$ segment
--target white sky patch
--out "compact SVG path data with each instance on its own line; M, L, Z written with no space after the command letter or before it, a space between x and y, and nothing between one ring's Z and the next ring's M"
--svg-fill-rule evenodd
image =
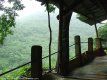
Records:
M22 4L23 3L25 7L22 11L18 11L18 14L21 16L27 16L33 14L33 13L38 14L41 12L45 11L45 7L40 5L42 4L41 3L34 0L22 0Z
M3 4L4 7L12 7L13 3L9 3L8 0L5 0L5 2Z
M46 8L44 7L45 6L40 4L42 3L35 0L22 0L21 3L24 4L25 8L23 10L19 11L17 11L17 12L19 16L16 18L21 18L26 17L32 15L33 15L36 14L34 15L38 14L36 15L45 14ZM7 2L5 2L4 5L8 7L11 7L12 6L12 2L11 4ZM58 9L56 9L55 13L58 13ZM0 12L1 15L3 13L1 12Z
M22 0L23 1L21 1L23 5L24 3L25 8L23 10L19 11L16 12L19 14L20 18L21 17L27 16L33 14L33 13L38 14L41 12L45 11L45 7L41 5L41 3L35 0ZM5 0L6 2L4 3L2 4L6 7L12 7L12 4L14 3L8 3L7 1L9 0ZM0 11L0 15L1 14L4 12Z
M102 23L107 23L107 20L103 20L105 21L102 21Z

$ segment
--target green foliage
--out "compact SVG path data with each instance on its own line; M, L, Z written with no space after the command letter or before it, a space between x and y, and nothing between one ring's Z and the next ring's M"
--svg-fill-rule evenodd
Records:
M43 10L43 12L44 13L35 14L35 13L26 17L22 18L16 18L16 28L11 27L13 28L10 29L14 31L14 34L12 35L7 36L4 41L4 45L2 46L0 46L0 73L4 72L10 69L14 68L27 62L31 60L31 46L34 45L39 45L43 47L43 57L48 55L48 51L49 35L49 31L48 27L46 23L47 23L47 16L42 14L46 14ZM80 35L82 40L81 41L81 42L86 41L88 37L92 37L94 32L94 27L91 28L87 25L80 22L73 16L73 18L71 22L70 31L70 45L74 43L74 36L76 35ZM51 13L51 22L53 34L52 49L52 53L57 51L58 37L58 20L57 22L56 15L59 13ZM0 77L1 80L4 78L8 78L8 80L10 80L14 78L19 78L21 75L26 76L30 75L30 73L28 74L26 74L27 69L29 69L29 67L24 69L22 68L20 69L10 73L2 77L2 78ZM75 46L71 47L70 48L70 57L71 59L74 55L75 57ZM54 68L56 63L57 54L52 56L52 68ZM43 60L43 67L44 69L48 69L48 60L49 60L48 58ZM85 47L88 45L85 46L81 46L85 48L84 52L85 51L88 49ZM82 29L81 33L80 34L81 27Z
M45 4L46 10L50 12L51 14L51 12L55 12L56 7L52 4L50 3L49 2L48 7L47 9L47 4Z
M11 27L15 27L15 20L14 16L10 15L7 15L3 14L2 16L1 14L0 21L0 42L2 45L5 38L8 34L13 34L12 29L11 31Z
M104 25L98 28L99 37L102 39L102 46L103 48L107 48L106 42L107 40L107 24ZM106 52L107 54L107 49Z
M106 24L103 26L99 27L98 31L99 35L99 37L103 39L107 39L107 24Z
M24 8L24 5L20 3L22 2L19 0L8 0L9 3L13 4L12 7L6 6L7 5L2 5L7 1L5 0L1 0L0 3L0 9L3 13L4 14L0 15L0 42L2 45L5 38L5 36L6 38L8 34L13 34L12 30L10 29L13 27L15 27L15 16L19 15L17 14L16 11L21 10Z
M107 56L107 50L104 50L104 51L106 54Z
M28 66L25 66L12 72L11 72L0 77L0 80L18 80L22 77L25 76L29 76L31 74L27 75L29 74L27 72L30 67L30 65L26 65ZM4 69L3 73L4 72L9 70L8 69ZM13 75L14 75L14 76L13 77Z
M83 22L88 23L86 24L93 25L95 23L94 20L91 20L84 16L80 14L77 14L77 19L78 19Z

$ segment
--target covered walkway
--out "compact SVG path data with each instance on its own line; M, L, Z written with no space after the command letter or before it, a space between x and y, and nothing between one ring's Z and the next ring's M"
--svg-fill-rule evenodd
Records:
M69 76L63 77L55 73L51 73L45 76L45 79L46 80L47 80L46 78L48 78L48 80L102 80L107 80L107 54L106 56L102 56L98 57L95 58L92 63L90 63L87 65L80 67L76 69L71 73L70 74ZM46 77L47 76L49 77Z

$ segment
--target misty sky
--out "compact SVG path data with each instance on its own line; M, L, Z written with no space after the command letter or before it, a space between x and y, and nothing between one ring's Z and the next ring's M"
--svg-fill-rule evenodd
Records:
M40 13L44 14L46 9L45 8L43 5L41 7L41 3L35 0L22 0L22 4L23 3L25 7L22 11L18 11L19 17L26 17L33 14L40 14ZM8 4L10 3L5 3L6 6L10 5ZM58 13L58 9L56 9L56 13ZM103 23L107 22L107 20L106 20L104 21L103 22ZM73 16L77 15L75 14L74 12Z
M40 5L42 4L41 3L34 0L22 0L22 4L23 3L25 7L24 10L18 12L19 14L25 16L30 15L34 13L39 13L43 11L45 11L45 7Z
M33 0L22 0L22 2L26 7L24 10L19 12L20 15L22 15L26 16L30 15L34 13L36 14L43 13L43 10L45 13L45 7L40 5L42 4L41 3L37 1ZM105 21L102 22L105 23L107 22L107 21L106 19ZM74 12L73 16L77 15L75 14ZM57 9L56 12L58 11Z

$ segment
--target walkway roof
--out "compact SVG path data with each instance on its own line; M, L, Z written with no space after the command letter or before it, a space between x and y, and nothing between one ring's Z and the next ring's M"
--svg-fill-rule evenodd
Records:
M62 5L64 5L66 9L65 9L64 13L66 16L69 12L73 11L82 15L86 17L86 20L83 21L91 25L93 25L96 21L96 23L100 23L102 21L107 19L107 0L64 0L64 4ZM59 0L50 0L52 4L56 5L58 8L59 4ZM36 0L42 2L43 5L46 1L47 0L45 0Z

